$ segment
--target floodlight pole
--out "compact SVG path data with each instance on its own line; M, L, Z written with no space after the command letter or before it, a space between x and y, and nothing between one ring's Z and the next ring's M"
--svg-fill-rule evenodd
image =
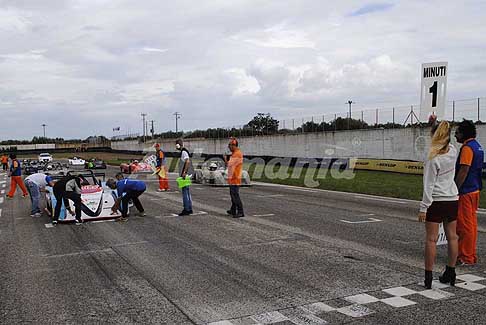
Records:
M348 126L348 131L350 128L350 122L352 114L352 106L353 102L352 100L348 100L347 104L349 105L349 111Z
M45 141L46 138L46 126L48 125L45 124L40 125L43 127L43 135Z
M176 129L176 133L178 133L178 121L181 117L181 113L177 112L176 111L173 115L175 116L175 123Z
M143 121L143 140L144 144L146 140L146 128L145 117L148 115L145 113L141 113L141 114Z

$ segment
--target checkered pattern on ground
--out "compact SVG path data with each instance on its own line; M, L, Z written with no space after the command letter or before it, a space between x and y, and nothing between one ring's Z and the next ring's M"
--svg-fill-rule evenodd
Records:
M416 290L402 286L390 288L377 292L364 293L342 298L345 306L339 306L332 301L318 302L302 306L263 313L235 319L226 320L210 323L208 325L241 325L274 324L281 322L286 322L299 325L303 324L310 325L316 325L327 324L333 317L336 313L340 316L355 318L363 317L376 313L367 305L379 303L384 304L393 308L400 308L419 304L422 299L433 300L444 300L456 295L444 289L451 288L448 284L443 284L434 280L432 290ZM458 290L477 291L486 289L486 278L471 274L457 275L456 287Z

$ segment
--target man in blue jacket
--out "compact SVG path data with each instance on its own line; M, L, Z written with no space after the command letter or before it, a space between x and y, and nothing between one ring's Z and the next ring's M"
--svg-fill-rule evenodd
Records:
M122 173L116 173L116 181L113 179L109 179L106 184L110 188L117 191L118 198L112 208L112 212L115 214L119 209L121 204L122 217L117 220L125 223L128 219L128 205L131 200L139 212L137 216L143 217L146 215L143 207L138 197L143 194L146 190L146 186L144 182L138 180L126 178L124 176Z

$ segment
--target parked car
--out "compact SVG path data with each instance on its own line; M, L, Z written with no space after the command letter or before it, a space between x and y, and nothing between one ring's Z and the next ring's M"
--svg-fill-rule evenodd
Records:
M38 157L38 161L41 162L52 162L53 160L53 156L48 153L41 153Z

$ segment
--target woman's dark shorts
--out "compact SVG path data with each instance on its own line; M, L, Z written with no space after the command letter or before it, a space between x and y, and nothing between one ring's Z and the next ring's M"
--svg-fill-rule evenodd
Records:
M458 201L434 201L428 209L426 215L426 221L429 222L439 223L446 222L451 222L457 220L458 208Z

